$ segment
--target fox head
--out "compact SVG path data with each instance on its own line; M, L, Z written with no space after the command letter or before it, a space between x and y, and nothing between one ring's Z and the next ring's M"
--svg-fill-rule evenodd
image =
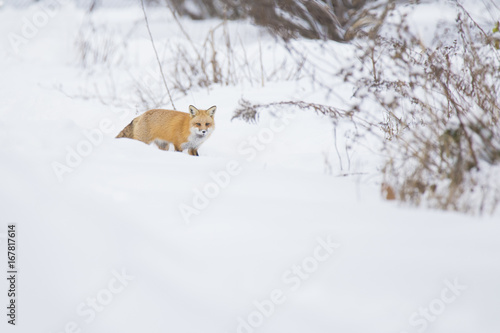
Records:
M191 131L196 134L200 136L206 136L212 133L214 129L214 114L216 110L216 106L213 106L206 110L199 110L190 104L189 108L189 112L191 117L190 121Z

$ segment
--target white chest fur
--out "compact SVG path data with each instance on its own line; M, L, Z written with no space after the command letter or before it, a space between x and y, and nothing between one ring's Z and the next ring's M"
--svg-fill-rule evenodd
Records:
M188 141L182 144L181 147L183 150L186 149L196 149L210 136L211 132L212 131L209 131L204 135L199 134L197 129L192 127L190 136L188 137Z

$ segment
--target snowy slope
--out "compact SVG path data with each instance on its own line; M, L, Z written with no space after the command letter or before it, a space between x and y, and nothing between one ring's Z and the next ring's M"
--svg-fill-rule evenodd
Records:
M137 141L113 138L137 113L132 107L105 105L97 99L79 99L66 96L56 86L73 92L101 77L104 82L108 77L97 70L90 79L76 62L75 38L85 16L81 10L67 5L16 53L6 37L0 40L0 213L0 252L5 254L7 224L16 223L18 232L18 315L15 327L10 326L2 313L1 332L204 332L455 332L499 332L500 252L498 215L480 218L405 207L380 199L376 146L369 142L352 150L350 170L342 145L349 127L339 127L342 166L335 151L332 123L328 118L290 108L279 119L265 112L256 125L230 119L241 97L258 102L301 99L334 104L320 92L314 92L307 80L267 82L264 87L247 83L194 90L185 96L176 95L176 107L185 110L190 103L202 108L217 104L215 133L200 149L200 158L160 150ZM149 61L141 57L139 45L151 56L144 29L130 40L129 52L115 72L126 79L126 67L138 71ZM0 30L4 36L21 30L24 17L32 18L38 7L26 9L0 9ZM98 14L120 27L141 20L140 8L107 9ZM273 40L247 24L230 23L241 32L250 53L262 42L272 46ZM152 14L155 33L180 37L175 25L161 26L163 12ZM186 23L193 34L218 22ZM7 304L7 280L2 279L0 303ZM265 53L267 66L281 52ZM6 255L2 254L1 267L6 272ZM116 86L130 95L124 83Z

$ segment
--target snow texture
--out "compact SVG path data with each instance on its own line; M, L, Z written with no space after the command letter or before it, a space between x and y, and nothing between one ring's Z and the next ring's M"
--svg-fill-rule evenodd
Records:
M91 82L106 81L109 77L97 65L92 74L81 66L75 41L86 16L84 10L65 3L45 21L39 10L50 1L25 8L0 7L0 162L0 267L6 272L6 225L16 222L18 233L18 316L15 328L6 322L6 278L1 284L2 332L118 332L239 333L264 332L347 332L362 333L412 332L495 333L500 331L499 215L480 218L445 212L403 207L380 197L379 161L375 147L368 142L346 151L350 128L338 126L337 154L330 118L294 109L284 110L281 118L264 111L257 125L230 119L241 97L259 103L287 100L304 100L328 104L336 103L304 79L249 84L217 85L176 96L175 105L185 112L190 103L202 109L217 104L216 131L199 149L200 157L158 149L137 141L113 137L143 109L105 104L98 99L73 98L80 91L85 92ZM139 6L101 9L95 15L96 22L121 33L131 31L121 60L110 60L117 74L115 95L128 99L127 74L155 64ZM264 63L272 67L282 56L274 40L249 23L230 22L230 31L237 32L257 65L259 46L263 49ZM183 37L167 11L149 9L153 32L159 45ZM192 22L181 20L198 44L219 21ZM345 45L338 45L337 61L352 54ZM23 36L23 29L32 34L13 47L12 34ZM418 13L423 22L439 18L425 11ZM339 94L349 93L349 87L338 87ZM30 30L33 19L41 26ZM319 50L311 58L323 56Z

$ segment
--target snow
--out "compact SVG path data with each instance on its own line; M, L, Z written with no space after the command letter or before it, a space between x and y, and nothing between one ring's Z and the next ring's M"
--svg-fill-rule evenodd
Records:
M142 109L134 103L128 72L155 66L143 25L132 32L122 62L95 67L90 75L79 64L75 41L85 17L83 10L67 4L16 52L8 40L9 33L21 34L24 18L31 18L40 8L0 8L0 101L0 212L0 247L5 254L7 224L16 223L18 232L18 317L14 328L2 314L2 332L291 332L498 332L500 328L499 244L499 215L479 217L407 207L381 199L377 146L372 141L352 148L348 170L345 144L349 142L350 124L339 124L337 135L342 166L336 152L331 119L290 107L277 118L264 110L257 125L231 119L241 97L256 103L303 99L333 105L336 98L314 89L307 78L286 81L283 76L260 85L258 73L252 82L241 80L235 85L217 85L176 95L175 105L186 112L189 104L202 108L217 104L216 130L199 150L200 157L160 150L137 141L113 138ZM263 49L264 62L270 72L284 53L273 39L248 23L231 22L230 31L239 33L255 66L259 67L259 46ZM116 66L116 94L128 102L104 105L99 99L71 98L84 88L109 79L104 68ZM106 8L96 14L96 21L122 33L141 19L140 7ZM148 9L158 45L167 38L182 39L177 27L164 11ZM197 43L202 41L217 21L183 22ZM0 296L5 314L7 281L3 279ZM341 44L336 59L353 54ZM2 253L1 268L6 272L6 255ZM54 165L66 165L65 171L55 172ZM342 86L339 94L349 93L350 87Z

